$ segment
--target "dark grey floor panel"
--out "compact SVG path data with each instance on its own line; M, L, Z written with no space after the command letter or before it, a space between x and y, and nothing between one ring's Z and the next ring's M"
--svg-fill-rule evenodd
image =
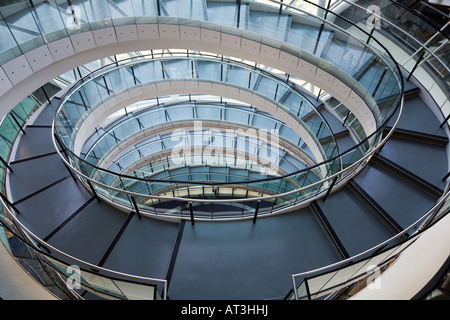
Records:
M348 188L344 187L329 196L324 203L322 200L317 202L329 222L348 253L351 256L361 253L394 236L379 219L351 192Z
M58 154L52 155L27 161L10 164L14 171L14 172L10 174L9 179L11 193L10 196L13 201L14 202L23 198L69 175L69 173Z
M427 106L420 98L419 95L411 98L406 99L404 105L404 110L398 125L398 128L425 133L428 134L440 136L447 137L444 130L440 127L440 123L438 120ZM388 125L393 125L394 121L397 117L397 115L395 115Z
M442 189L445 189L445 183L441 179L447 174L448 170L447 154L445 148L440 146L394 138L391 138L384 146L380 154L385 157L394 162L430 183Z
M229 222L196 222L194 226L186 222L168 293L171 299L256 299L283 298L292 288L291 275L299 272L306 271L325 265L336 262L338 258L311 212L307 208L295 213L260 219L254 225L251 221Z
M54 152L56 151L52 141L51 128L43 127L28 127L24 130L27 134L22 136L18 144L17 151L15 155L15 161Z
M354 179L401 227L406 228L415 222L432 207L435 202L433 198L413 186L407 182L375 164L371 163L357 176Z
M60 101L59 99L53 99L51 105L47 105L40 113L34 122L33 125L47 126L52 124L53 120L55 116L58 105Z
M130 274L147 277L166 279L167 273L178 231L179 224L144 217L140 219L135 214L133 217L105 262L104 267L110 269Z
M90 263L98 264L105 254L128 215L102 202L93 201L49 239L48 243L68 254Z
M19 218L21 222L35 234L42 239L49 235L52 232L66 219L75 212L87 201L91 198L90 194L81 186L71 178L69 178L27 199L16 206L20 213Z

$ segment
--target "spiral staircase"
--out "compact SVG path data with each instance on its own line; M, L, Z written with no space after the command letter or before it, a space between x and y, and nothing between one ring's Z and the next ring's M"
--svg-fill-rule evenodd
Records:
M384 290L366 290L375 265L381 277L398 277L404 265L421 258L410 253L436 229L445 234L447 222L448 124L448 39L442 26L440 31L433 29L425 17L396 2L380 1L382 28L366 31L366 20L371 17L367 1L290 1L222 1L202 0L180 1L33 1L8 4L0 7L0 27L11 35L11 46L5 34L1 58L0 80L6 84L0 89L3 119L2 139L9 152L3 156L2 223L5 229L2 277L11 286L0 291L2 299L170 299L174 300L219 299L351 299L359 295L370 300L373 292L389 297ZM339 171L327 174L319 192L313 194L304 183L304 199L291 201L278 210L277 203L251 202L231 217L220 214L227 195L192 204L174 196L175 206L144 205L144 200L116 202L111 191L124 192L116 185L107 193L100 182L82 170L94 145L112 137L111 133L129 120L139 119L140 112L115 113L85 138L76 158L68 140L58 139L58 116L72 93L86 82L104 77L103 70L124 65L134 81L131 85L142 85L146 76L154 82L157 72L136 73L138 69L125 64L118 56L127 53L126 61L178 56L181 50L188 61L202 52L214 53L216 62L223 65L224 57L234 57L235 63L252 61L263 71L304 97L324 125L309 124L325 152L320 160L307 148L300 152L313 166L339 159L339 169L350 172L338 181ZM347 85L375 97L383 115L374 136L355 108L345 109L342 90ZM300 78L285 59L298 56L318 63L344 85L333 92L325 80L309 79L306 63ZM268 95L270 86L230 67L226 76L234 86L241 81L254 92ZM433 277L443 273L448 262L448 237L431 237L439 256L429 269ZM167 114L182 116L182 109L200 107L189 94L189 101L155 104L166 116L158 125L169 123ZM390 13L407 12L405 26L415 18L427 32L422 39L410 29L400 32L391 15L383 15L383 9ZM163 169L149 178L159 181L172 177L194 179L193 169ZM291 154L283 159L283 174L309 167ZM416 282L421 288L406 292L408 298L424 298L431 276L427 274ZM261 126L271 121L284 125L276 116L252 110L252 118ZM71 276L68 266L81 267L81 288L70 288L67 281ZM174 84L185 70L177 65L175 74L166 68L159 80ZM363 38L387 61L378 58L355 40L342 39L343 34ZM220 177L213 165L196 166L196 175ZM257 181L268 177L245 169L233 169L237 179L252 176ZM221 100L213 106L229 110L243 108ZM166 91L161 87L151 98L177 95L178 91ZM398 100L386 102L396 85L401 88ZM74 23L77 31L72 34L62 26L67 21ZM109 96L116 89L106 80L102 85ZM385 76L388 67L398 73L399 78ZM184 121L198 120L207 112L191 117L192 111ZM308 124L308 113L295 118ZM307 181L313 185L325 177L318 176ZM274 95L281 101L289 101L289 95ZM250 47L260 43L258 54ZM8 250L20 264L12 263ZM200 42L198 29L207 39ZM216 123L225 122L224 118L211 119ZM322 134L326 125L330 134ZM28 26L22 21L35 21ZM159 40L151 32L159 32ZM365 142L372 153L363 148Z

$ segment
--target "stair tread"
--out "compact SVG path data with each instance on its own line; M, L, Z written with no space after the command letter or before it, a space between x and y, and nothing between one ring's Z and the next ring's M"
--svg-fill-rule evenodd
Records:
M14 174L10 175L9 179L10 187L10 196L13 202L23 198L58 180L68 176L69 172L58 155L54 154L50 156L39 158L24 162L16 163L11 165L14 171ZM50 170L37 170L37 168L53 168Z
M26 135L22 136L18 144L17 143L17 148L14 161L16 161L55 152L56 150L53 144L52 135L52 129L45 127L26 127L25 129Z
M420 97L416 96L414 97L405 99L403 112L397 127L401 129L404 129L412 131L421 132L428 134L447 138L447 136L444 129L440 128L440 123L431 111L426 105ZM392 126L397 118L397 112L389 122L387 126Z
M85 202L91 197L86 190L71 178L65 180L54 186L45 190L21 203L17 204L17 207L20 211L20 220L34 233L43 239L50 233L69 216L73 213Z
M447 173L448 169L447 160L447 153L444 147L412 141L391 137L387 143L383 147L380 153L383 156L435 186L441 189L445 189L445 183L441 180Z
M317 202L340 239L351 256L369 249L393 236L393 235L373 213L347 188L343 188L332 194L325 200Z
M402 179L393 175L388 170L370 162L364 170L353 179L400 225L404 229L408 227L416 221L434 205L435 199Z
M103 266L108 269L117 270L126 273L149 277L165 279L167 274L173 247L176 239L179 223L152 219L140 219L135 214L106 260Z

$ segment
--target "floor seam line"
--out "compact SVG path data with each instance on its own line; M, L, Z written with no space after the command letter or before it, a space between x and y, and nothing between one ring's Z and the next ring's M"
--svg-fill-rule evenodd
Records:
M52 237L68 223L77 215L89 205L95 198L96 197L92 197L89 199L80 207L62 222L50 233L44 238L43 239L44 242L46 242Z
M64 177L42 188L20 199L14 202L13 205L16 205L24 201L29 199L29 198L33 197L38 194L60 183L70 177L70 175L68 175Z
M184 232L185 220L181 220L177 235L172 253L172 254L167 272L166 278L167 282L167 288L169 287L173 273L180 246L183 233Z

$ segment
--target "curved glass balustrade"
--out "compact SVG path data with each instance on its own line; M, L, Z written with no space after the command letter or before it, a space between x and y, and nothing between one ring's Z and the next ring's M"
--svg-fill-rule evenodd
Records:
M140 212L155 213L169 213L179 216L181 203L195 203L196 213L200 216L219 218L240 216L245 217L253 215L256 207L259 214L268 214L316 196L330 188L330 179L340 172L342 163L345 167L358 167L360 161L365 155L363 145L359 145L342 155L320 164L314 165L287 175L247 181L229 182L159 180L154 177L149 178L125 175L94 165L91 157L91 163L84 161L71 150L65 146L70 165L75 165L76 171L94 184L95 191L111 201L125 207L136 206ZM63 138L57 140L68 141L71 146L78 130L85 118L83 114L75 113L74 121L69 121L70 112L81 109L90 112L89 108L79 90L84 82L80 82L64 99L58 114L55 128L58 137L63 130ZM132 164L141 157L141 150L132 153L132 159L127 163ZM101 78L105 84L112 83L107 81L105 76L109 72L99 73L94 79ZM150 150L158 150L161 146L161 141L150 143ZM363 141L371 146L380 136L374 135L371 140ZM212 209L211 203L221 203L220 211ZM125 136L115 135L113 146ZM308 111L303 114L308 115L315 110L310 105ZM104 86L103 91L107 94L111 90L109 86ZM161 119L167 120L167 113L163 111ZM160 108L151 110L155 113L165 109ZM327 172L327 177L323 180L323 172ZM236 205L243 209L236 212ZM135 68L128 74L136 74ZM79 96L80 101L71 99ZM348 177L347 173L343 174L342 178ZM298 109L295 114L303 113ZM92 80L85 83L97 83ZM138 83L133 80L127 83ZM103 98L95 100L103 102ZM67 107L67 112L61 112ZM118 82L121 86L125 82ZM78 105L77 110L72 107ZM152 120L156 118L153 113ZM320 126L318 133L322 132ZM126 68L131 68L127 63ZM224 208L229 206L234 209ZM145 128L139 125L139 129ZM124 163L123 168L128 167ZM115 65L113 70L117 70Z
M118 173L129 165L121 163L117 155L113 151L118 149L123 151L129 144L135 144L134 148L129 150L128 154L133 153L134 161L150 156L154 153L172 149L171 145L180 151L187 150L191 154L192 143L195 139L189 137L182 131L183 123L194 123L194 129L206 131L199 137L204 149L209 143L209 139L216 139L211 144L211 151L215 150L217 154L216 158L210 154L204 160L211 159L210 163L219 162L219 157L230 153L224 149L232 147L232 154L238 151L244 152L252 150L246 145L241 146L231 141L238 132L244 133L251 128L264 128L267 132L262 138L266 135L269 140L276 131L276 142L281 139L287 147L273 146L272 155L270 145L260 152L256 149L253 154L261 156L261 160L267 164L280 169L284 174L293 172L314 164L313 156L303 141L293 130L277 119L267 113L263 113L253 107L244 105L234 106L229 103L211 102L201 101L202 97L198 95L188 97L196 101L167 104L153 105L162 98L144 102L152 106L147 110L130 114L125 117L116 121L117 123L97 130L106 130L99 138L93 137L88 140L95 139L95 144L84 147L87 161L95 165ZM172 135L154 149L145 147L143 139L148 140L163 133L157 129L167 123L168 118L171 123L181 127L174 132L171 128ZM325 128L323 122L321 129L317 133L320 140L331 138L328 144L322 144L327 157L332 157L338 154L336 144ZM302 154L300 160L289 153L289 149L295 149ZM265 147L267 140L256 141L255 148ZM113 162L118 171L111 167L110 162ZM198 164L198 162L189 160L189 164ZM182 143L182 139L187 139L189 144ZM174 160L172 164L176 164L182 161ZM153 171L158 171L157 166L153 166ZM171 158L175 157L171 152Z
M256 167L261 173L265 172L269 175L278 176L285 172L289 173L299 171L307 166L288 154L288 150L281 149L278 145L269 144L264 140L256 137L252 138L247 135L242 135L229 128L227 133L214 128L214 133L210 130L199 130L179 129L176 133L157 134L127 149L114 159L112 163L106 168L110 171L124 174L139 168L139 163L146 162L154 163L153 171L163 170L168 168L160 168L165 164L158 164L158 160L166 158L167 167L208 165L228 167ZM213 136L215 145L210 144L205 141L205 137ZM217 179L201 179L213 183ZM174 141L174 137L180 140L181 142ZM196 181L196 179L183 181ZM202 144L195 144L196 141Z
M143 211L149 211L148 204L154 204L150 199L166 200L168 191L174 196L192 201L191 196L205 197L204 187L218 186L212 194L217 199L227 196L231 199L257 197L292 192L312 182L317 182L325 175L337 172L341 169L340 158L336 158L338 151L333 135L327 123L311 103L288 83L282 81L263 71L235 61L191 54L189 57L142 57L121 61L96 71L73 87L62 100L54 124L57 140L61 142L75 170L93 181L96 187L100 186L100 194L123 205L123 195L117 190L125 190L125 195L132 190L133 196L143 196L136 204L143 205ZM202 105L195 104L153 107L138 117L122 122L97 141L87 156L86 161L79 157L73 149L77 145L83 145L85 141L78 142L78 133L82 132L85 139L90 136L82 126L99 110L107 112L103 106L122 93L132 91L135 87L142 88L168 79L179 81L200 80L207 83L219 83L242 90L252 90L252 94L270 101L279 114L283 111L304 129L300 134L275 118L256 114L257 108ZM182 143L184 152L192 147L215 149L217 160L220 154L223 169L229 167L228 163L235 163L243 158L237 154L242 154L260 166L258 170L273 171L277 174L265 178L228 182L212 179L178 181L129 175L120 172L141 159L145 159L155 153L172 150L174 146L179 148L183 139L200 142L199 146ZM178 124L188 120L205 121L213 128L224 123L233 124L224 135L216 128L214 144L205 140L203 131L188 137L172 131ZM141 141L138 148L134 147L114 162L114 167L98 167L103 159L120 146L120 142L132 140L138 136L142 139L144 135L149 142ZM169 121L171 131L161 140L149 140L146 129L158 130L158 126L166 126ZM274 134L275 129L282 130L282 138L291 140L289 149L297 149L303 159L296 159L286 148L280 149L278 132ZM332 163L325 162L317 167L316 153L310 151L314 148L320 151L321 160L331 156L335 158ZM193 154L189 161L197 161L196 157L212 156L203 152L199 154ZM186 167L185 160L170 155L171 161L182 161ZM251 117L251 126L245 122ZM289 197L289 203L298 197ZM320 143L321 139L325 141L323 147ZM103 185L110 191L105 192ZM160 101L158 96L153 100Z
M285 122L295 122L293 130L297 131L298 124L302 125L303 140L313 140L317 150L315 154L310 153L311 157L315 157L317 161L323 160L326 156L336 156L336 144L327 143L325 151L319 140L326 137L332 137L332 133L326 122L307 98L293 89L291 84L285 82L263 71L236 61L215 58L204 55L195 56L191 53L188 57L165 57L155 60L155 55L151 55L122 61L98 70L75 85L64 99L64 105L58 115L58 124L71 127L65 128L61 136L69 148L75 149L77 134L86 118L100 107L104 107L107 101L120 94L135 89L144 88L167 81L184 81L197 80L209 84L224 84L228 87L246 91L271 102L278 110L268 109L267 113L276 111L280 118L283 114ZM165 121L175 121L183 114L167 109L168 114L153 114L154 121L162 116ZM233 116L224 114L221 121ZM184 112L189 113L189 109L185 108ZM190 89L180 89L186 91Z
M4 46L0 52L0 62L6 62L19 53L25 53L46 43L50 43L72 35L103 28L133 24L178 24L219 31L246 37L251 40L266 41L269 46L297 56L300 50L302 59L312 64L319 65L346 84L357 81L360 85L357 89L353 84L352 89L373 107L377 105L378 110L373 110L377 125L381 125L388 115L392 106L399 102L398 94L401 90L399 74L386 49L376 40L368 47L366 43L370 35L358 25L349 30L350 21L307 1L298 1L295 5L281 4L271 1L241 1L240 5L225 1L186 2L168 1L149 1L144 7L140 1L126 2L79 0L68 3L58 1L43 1L31 7L28 2L1 7L2 24L5 34ZM19 28L18 24L24 21L23 16L27 12L32 18ZM370 73L364 72L369 65L378 65ZM51 15L52 19L44 19L45 15ZM222 16L226 16L229 22L223 21ZM361 140L365 138L361 132ZM342 114L343 119L348 115Z
M370 35L361 30L360 38L349 38L352 34L334 22L330 24L319 18L320 23L310 27L319 32L314 51L301 47L303 51L302 58L315 60L307 52L321 56L338 69L334 69L322 63L326 70L337 76L346 83L349 75L360 83L360 89L355 89L359 96L370 97L377 103L375 107L371 104L371 110L380 130L366 137L356 116L347 109L335 109L344 121L351 118L352 128L362 143L340 157L336 157L298 173L294 180L306 182L305 176L313 175L324 181L313 183L309 191L305 184L300 184L299 189L283 193L283 196L298 195L289 197L289 205L295 204L326 191L329 187L348 177L349 173L338 177L337 174L341 168L351 167L356 170L362 162L365 156L369 157L373 149L381 140L383 126L396 111L401 101L402 83L399 70L391 59L387 51L383 52L384 47L380 45L376 50L366 44L360 39ZM159 80L166 80L165 76L191 80L202 69L211 75L212 79L223 76L223 63L220 68L211 64L194 68L192 63L179 61L167 62L167 66L153 64L150 74L159 75ZM103 101L97 97L111 94L110 87L120 84L105 78L96 80L103 83L103 87L94 81L86 82L92 87L88 94L95 92L94 98L85 93L78 100L68 101L77 107L71 108L71 112L76 111L79 115L72 116L71 126L76 127L76 123L83 112L76 109L82 109L88 100L88 108ZM88 173L92 174L95 170L95 175L102 178L96 180L94 188L98 188L103 191L109 190L109 186L103 182L114 180L110 176L111 172L84 163L76 170L90 180ZM291 36L288 42L299 44L298 35L304 34L304 30L298 34L307 13L302 10L288 7L290 11L295 9L297 14L292 20L289 28L283 30ZM136 85L138 69L131 66L125 73L127 66L122 66L119 77L123 77L121 84L123 89L131 83ZM333 40L329 45L334 44L336 50L327 52L336 52L336 55L328 56L324 53L318 54L317 49L320 45L322 34L333 34ZM256 77L252 76L253 72L246 70L243 77L238 71L234 70L236 77L233 84L255 89L254 82ZM191 202L195 199L184 198L174 192L170 198L150 196L151 199L183 201ZM269 23L267 28L263 28L262 33L268 36L279 37L272 31L280 31L278 26L271 28ZM301 108L298 107L298 101L295 101L293 110L290 106L286 110L295 117L301 113ZM69 149L74 146L74 142L67 132L62 135L64 142L69 145ZM263 91L273 93L273 98L279 97L278 88L270 85ZM78 163L79 159L76 152L75 154L69 154L70 163ZM139 197L146 196L125 190L129 197ZM271 12L265 12L259 19L264 18L270 20ZM114 202L114 198L110 191L104 192L110 200ZM252 23L248 23L246 29L256 32L257 29L252 27ZM236 6L231 3L220 3L220 5L231 8ZM293 48L288 46L282 48L287 52L294 52ZM258 16L249 17L250 21L258 21ZM306 38L301 40L300 44L307 44ZM209 12L213 12L215 7L210 5ZM115 192L120 192L120 188L111 188ZM244 199L258 201L263 199L259 197L258 199ZM68 119L59 119L63 124ZM237 68L228 66L226 68L231 70ZM359 55L349 54L352 50ZM340 68L344 73L336 72ZM282 204L279 208L285 207L286 203ZM120 179L128 179L129 177L124 176ZM132 199L129 204L137 202ZM345 49L339 52L338 48ZM98 76L94 74L90 78ZM289 102L288 98L283 102ZM223 202L227 199L219 199ZM158 23L162 23L161 19Z
M423 18L417 10L412 10L400 2L379 0L375 1L360 1L339 0L331 2L330 9L353 23L357 24L361 29L371 33L373 37L389 46L389 50L398 64L404 68L409 75L407 77L413 76L432 96L441 112L444 120L443 124L448 123L450 112L450 74L449 59L450 55L448 51L450 40L448 33L450 26L449 21L440 29ZM376 25L376 29L369 29L368 18ZM372 39L367 39L369 43L377 46ZM333 21L335 16L330 15L326 18ZM420 6L428 5L419 3ZM376 7L369 8L372 4ZM308 3L308 7L314 5ZM295 1L299 3L304 1Z

